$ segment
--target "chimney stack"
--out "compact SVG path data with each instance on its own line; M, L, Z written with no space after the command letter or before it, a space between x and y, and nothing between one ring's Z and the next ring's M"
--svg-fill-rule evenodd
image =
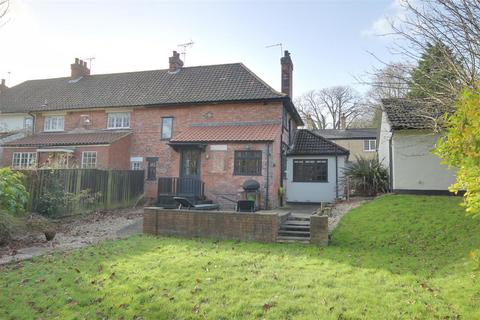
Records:
M173 53L172 57L169 57L169 71L171 72L175 72L179 70L183 65L184 64L182 60L180 59L180 55L177 51L173 51Z
M87 76L90 75L90 70L87 66L87 63L81 59L75 58L75 62L71 65L71 77L72 79L76 79L83 76Z
M288 50L284 50L284 55L281 59L281 89L282 93L286 94L290 97L292 98L292 93L293 87L292 89L293 75L293 63L291 59L290 54Z
M345 130L346 128L346 120L347 120L345 115L346 114L342 113L340 119L340 128L341 130Z
M4 92L9 88L6 85L6 81L5 79L1 79L0 88L0 93Z

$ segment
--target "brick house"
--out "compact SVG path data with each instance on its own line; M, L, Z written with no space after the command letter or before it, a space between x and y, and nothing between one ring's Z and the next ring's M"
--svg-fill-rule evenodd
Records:
M3 114L25 112L34 116L34 134L5 144L1 164L18 168L34 167L55 164L72 167L146 170L145 192L146 198L156 198L160 180L162 189L188 192L200 183L206 197L214 201L235 200L243 196L241 186L245 180L254 179L260 183L259 203L261 207L274 207L279 205L278 190L283 184L287 150L297 127L303 123L291 100L293 63L287 50L281 60L282 93L275 91L241 63L190 67L184 67L176 51L169 59L169 69L111 74L91 75L84 61L77 59L71 66L71 77L27 81L0 93L0 108ZM193 183L178 185L179 178Z

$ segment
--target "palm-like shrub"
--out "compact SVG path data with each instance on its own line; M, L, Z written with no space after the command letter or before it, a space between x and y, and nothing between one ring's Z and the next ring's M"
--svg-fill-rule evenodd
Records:
M346 183L348 186L353 188L356 194L370 196L374 196L380 193L388 192L388 170L376 159L366 159L361 157L357 157L355 162L343 170Z

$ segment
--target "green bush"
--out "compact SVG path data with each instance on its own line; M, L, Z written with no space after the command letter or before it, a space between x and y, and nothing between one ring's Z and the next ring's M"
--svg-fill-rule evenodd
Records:
M0 168L0 209L4 209L10 214L14 215L24 213L26 204L28 200L29 195L23 183L24 175L20 172L14 172L9 168Z
M45 190L36 202L34 210L45 217L57 217L68 213L72 213L76 211L80 205L86 206L93 205L101 196L101 192L94 193L89 189L84 189L77 193L67 192L64 184L61 179L53 174L51 174L45 180Z
M353 185L357 195L374 196L380 193L388 192L388 170L376 159L366 159L361 157L357 157L355 162L348 167L344 169L343 173L347 183L351 186Z

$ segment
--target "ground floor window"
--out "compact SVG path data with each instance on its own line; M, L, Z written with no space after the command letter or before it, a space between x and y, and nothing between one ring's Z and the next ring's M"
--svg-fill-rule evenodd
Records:
M371 152L376 151L376 141L375 139L372 139L368 140L364 140L364 151L368 151Z
M254 150L247 150L243 151L235 151L234 156L234 175L259 176L262 174L262 151Z
M293 159L293 182L328 182L328 160L324 159Z
M92 168L96 168L97 162L97 152L95 151L84 151L86 152L82 152L82 162L81 164L82 168L87 168L85 169Z
M141 157L132 157L130 158L131 170L143 170L143 158Z
M13 152L12 167L14 169L24 169L34 167L36 164L37 158L37 154L34 152L15 152L14 154Z

